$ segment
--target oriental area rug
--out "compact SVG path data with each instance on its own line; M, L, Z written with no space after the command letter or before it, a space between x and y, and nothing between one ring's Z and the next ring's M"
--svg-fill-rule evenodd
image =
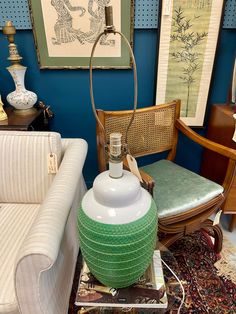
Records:
M185 291L185 301L180 311L181 314L236 314L236 250L227 239L224 239L223 249L219 256L214 251L210 237L203 231L198 231L179 240L169 248L170 253L164 254L163 257L167 264L171 267L181 280ZM81 264L80 259L78 259L70 301L68 314L78 314L83 313L74 303L77 289ZM168 290L170 295L169 302L172 308L165 313L171 314L176 314L181 303L182 293L179 285ZM107 310L100 310L95 308L85 313L92 314L123 313L127 311ZM134 309L129 309L128 313L132 314L159 313L164 313L162 310L154 310L145 311ZM163 267L166 282L171 281L173 276L167 268Z

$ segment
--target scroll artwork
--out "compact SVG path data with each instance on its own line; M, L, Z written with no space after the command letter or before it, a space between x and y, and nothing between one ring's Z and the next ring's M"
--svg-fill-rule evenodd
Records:
M205 111L207 103L209 90L220 25L223 4L223 0L174 0L172 1L162 1L162 7L160 37L158 63L156 98L156 105L175 99L181 99L181 119L190 126L202 126L204 122Z
M29 0L30 4L31 17L40 67L43 68L88 68L89 60L93 44L100 33L103 32L105 24L105 6L113 6L113 18L116 29L123 32L132 43L132 29L133 23L132 19L133 5L132 0L50 0ZM95 55L94 66L104 68L127 68L131 67L129 54L124 50L120 37L113 34L108 34L101 37Z

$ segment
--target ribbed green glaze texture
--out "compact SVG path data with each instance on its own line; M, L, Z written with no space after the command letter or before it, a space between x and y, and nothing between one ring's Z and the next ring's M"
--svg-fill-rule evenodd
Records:
M78 218L78 229L82 254L92 274L103 284L111 287L118 288L129 286L136 281L144 273L151 261L156 244L157 228L157 210L153 199L151 205L147 213L141 218L133 222L125 224L104 224L93 220L86 215L82 208L79 209Z

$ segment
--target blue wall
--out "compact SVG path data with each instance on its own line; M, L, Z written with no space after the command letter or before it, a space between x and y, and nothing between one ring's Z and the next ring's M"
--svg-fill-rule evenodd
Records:
M62 137L81 137L87 140L89 146L89 150L84 171L85 178L89 186L97 172L97 164L95 128L95 120L91 109L89 91L89 74L88 70L39 70L34 43L33 36L31 31L17 31L16 40L19 52L23 59L22 64L28 67L26 74L26 88L37 93L39 100L43 100L45 104L50 105L55 114L55 116L51 124L52 129L61 133ZM108 109L112 110L132 108L133 102L133 72L130 70L94 70L94 91L97 108ZM156 50L158 38L157 30L135 30L134 35L134 52L136 59L138 72L139 88L138 107L142 107L153 105L155 92L156 68ZM233 64L236 48L236 30L222 30L217 51L215 66L206 117L207 118L209 114L210 105L213 103L225 102L227 98L227 94L230 82ZM14 84L9 74L5 68L9 65L8 56L8 46L6 38L1 33L0 38L0 92L5 103L6 95L14 89ZM198 171L200 163L201 151L198 147L181 138L181 142L177 157L179 163ZM187 145L190 152L188 155L182 153L182 147ZM198 132L204 134L204 129L199 129Z

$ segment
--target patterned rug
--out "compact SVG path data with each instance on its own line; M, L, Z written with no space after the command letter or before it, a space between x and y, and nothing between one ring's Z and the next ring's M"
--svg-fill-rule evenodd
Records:
M178 275L185 289L186 296L184 305L181 310L180 314L236 314L236 251L226 239L224 242L223 249L220 256L214 253L211 240L207 234L203 232L195 232L195 234L189 235L178 241L169 248L175 259L168 253L163 256L166 262ZM78 282L80 267L81 262L78 262L70 300L70 306L68 314L77 314L79 309L74 303ZM171 309L166 313L171 314L175 314L181 302L182 293L180 289L177 285L170 293L176 296L168 301L172 304ZM167 281L173 280L173 275L164 266L164 274ZM96 309L87 313L100 313ZM129 311L129 313L142 313L137 311ZM159 313L157 310L148 313ZM114 311L108 313L116 313Z

